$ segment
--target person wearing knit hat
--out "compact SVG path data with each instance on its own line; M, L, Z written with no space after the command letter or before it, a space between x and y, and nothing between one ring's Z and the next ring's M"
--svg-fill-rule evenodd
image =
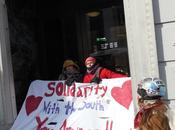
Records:
M117 78L127 77L127 75L122 74L115 72L112 71L106 68L101 67L100 65L97 61L95 57L89 56L91 57L87 57L85 61L85 65L87 69L85 76L84 74L83 82L86 83L93 83L91 82L97 83L97 84L101 82L102 79Z
M65 80L66 85L70 86L75 82L82 82L82 75L80 74L80 70L78 65L72 60L68 60L70 59L66 60L65 60L63 64L63 68L62 72L59 76L58 80Z
M63 69L66 69L68 67L73 66L78 69L79 69L79 66L72 60L65 60L63 64Z

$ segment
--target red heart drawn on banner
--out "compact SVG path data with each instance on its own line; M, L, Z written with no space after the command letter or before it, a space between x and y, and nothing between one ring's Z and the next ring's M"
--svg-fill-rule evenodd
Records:
M38 108L39 105L42 100L43 97L37 96L39 97L36 97L33 95L29 96L28 96L26 100L26 105L25 103L26 111L27 115L28 115Z
M131 80L128 80L123 83L121 88L119 87L113 87L111 91L111 94L112 96L115 100L116 101L123 106L128 109L129 109L130 104L132 100L132 95L131 84Z

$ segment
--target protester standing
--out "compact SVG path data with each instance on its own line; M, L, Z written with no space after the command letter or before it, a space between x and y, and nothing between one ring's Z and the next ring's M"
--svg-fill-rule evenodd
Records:
M86 83L90 83L94 82L96 83L100 83L102 79L117 78L127 77L127 75L122 74L115 72L112 71L108 69L101 66L97 61L95 57L90 57L92 56L88 57L85 61L85 65L87 70L85 76L84 74L83 82Z
M81 75L79 66L72 60L68 60L70 59L66 60L65 60L63 64L63 69L61 74L60 74L58 79L61 80L65 80L66 85L70 86L75 82L82 82L82 75Z

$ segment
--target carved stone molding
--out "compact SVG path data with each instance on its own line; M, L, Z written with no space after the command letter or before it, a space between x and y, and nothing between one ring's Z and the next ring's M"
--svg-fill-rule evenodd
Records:
M154 76L155 75L158 73L158 64L156 64L155 61L158 63L157 52L155 37L154 23L153 12L152 0L144 0L145 4L144 2L145 6L145 15L146 31L146 43L148 44L147 48L149 49L149 67L150 67L149 71L150 75Z

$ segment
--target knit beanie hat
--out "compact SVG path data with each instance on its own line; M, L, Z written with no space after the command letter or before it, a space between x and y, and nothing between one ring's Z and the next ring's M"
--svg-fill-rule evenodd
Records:
M85 64L86 66L87 62L91 61L92 63L93 61L95 65L96 61L97 60L93 57L88 57L87 59L86 57Z
M79 67L74 61L70 60L65 60L63 65L63 69L64 69L69 66L75 66L78 70L79 68Z

